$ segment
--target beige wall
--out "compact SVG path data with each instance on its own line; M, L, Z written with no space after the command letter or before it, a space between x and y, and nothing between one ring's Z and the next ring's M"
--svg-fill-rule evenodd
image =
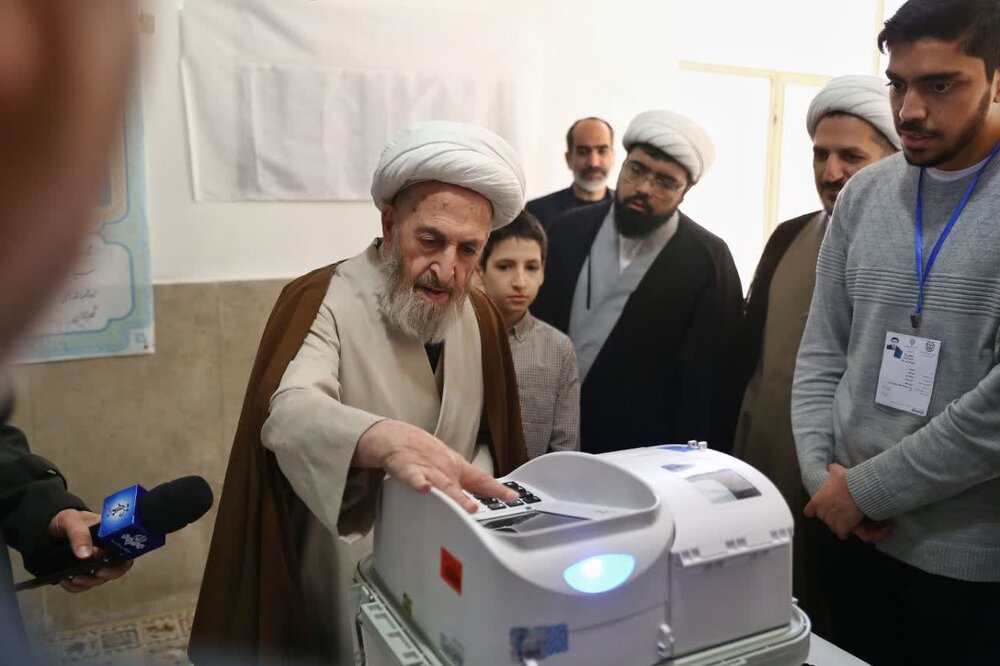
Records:
M70 489L98 511L105 495L137 482L148 488L180 476L199 473L209 481L218 500L249 372L266 318L285 280L274 281L155 285L156 354L148 356L109 358L32 365L19 368L16 381L18 401L13 423L27 432L32 450L56 462L67 478ZM167 546L136 561L128 576L85 594L72 595L55 586L18 595L29 626L39 632L61 631L136 616L194 606L214 523L214 508L206 517L169 538ZM27 576L19 570L18 581Z

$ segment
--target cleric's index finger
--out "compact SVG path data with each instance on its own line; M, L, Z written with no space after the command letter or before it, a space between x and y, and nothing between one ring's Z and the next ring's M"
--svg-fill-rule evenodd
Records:
M509 502L518 499L518 493L512 489L505 486L485 473L482 473L464 484L465 489L477 496L496 497L504 501Z

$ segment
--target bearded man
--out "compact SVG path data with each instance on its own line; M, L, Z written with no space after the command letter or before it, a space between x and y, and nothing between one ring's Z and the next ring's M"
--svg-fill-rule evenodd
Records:
M485 129L457 123L433 122L409 127L385 148L374 176L372 195L381 212L383 235L358 256L300 278L286 287L273 311L258 352L233 449L192 634L191 655L197 663L220 656L269 661L300 655L353 664L348 592L359 559L371 551L371 533L381 481L386 474L422 493L436 486L470 512L477 507L462 491L514 500L516 494L494 481L526 460L514 371L502 318L483 293L469 284L490 231L511 222L524 205L524 177L511 147Z
M615 192L606 186L610 169L614 162L614 132L610 123L598 117L588 117L573 122L566 135L566 151L564 157L567 166L573 175L573 183L569 187L530 201L526 205L526 209L537 217L543 228L548 229L561 214L569 210L611 200Z
M678 210L687 192L702 178L714 159L714 146L705 131L690 119L670 111L648 111L633 119L622 140L628 156L621 169L614 201L563 213L551 227L546 278L531 312L570 336L576 349L581 380L581 450L593 453L697 439L710 441L715 448L728 450L739 400L733 379L734 337L742 299L739 277L727 245Z

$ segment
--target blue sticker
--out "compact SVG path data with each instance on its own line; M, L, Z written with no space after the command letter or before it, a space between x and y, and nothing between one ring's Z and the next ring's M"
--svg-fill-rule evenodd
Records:
M520 660L532 659L541 660L551 655L568 651L568 629L566 624L529 627L515 627L511 629L510 634L511 647L515 661Z

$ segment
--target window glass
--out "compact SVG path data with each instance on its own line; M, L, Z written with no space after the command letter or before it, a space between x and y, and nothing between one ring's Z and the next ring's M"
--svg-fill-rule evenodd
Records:
M878 15L878 2L874 0L851 0L834 4L826 0L758 0L754 2L714 1L682 3L677 7L679 59L772 70L834 75L850 72L871 72L874 46L873 41ZM895 5L894 0L887 0L886 5Z
M716 161L711 170L687 195L680 208L695 221L726 241L734 257L745 292L762 249L764 224L764 203L770 87L769 79L723 74L681 71L679 76L677 101L675 109L697 121L710 135L716 147Z
M781 151L777 224L808 212L818 210L822 207L815 188L812 166L812 143L806 128L806 116L809 105L821 88L809 86L788 85L785 89Z

